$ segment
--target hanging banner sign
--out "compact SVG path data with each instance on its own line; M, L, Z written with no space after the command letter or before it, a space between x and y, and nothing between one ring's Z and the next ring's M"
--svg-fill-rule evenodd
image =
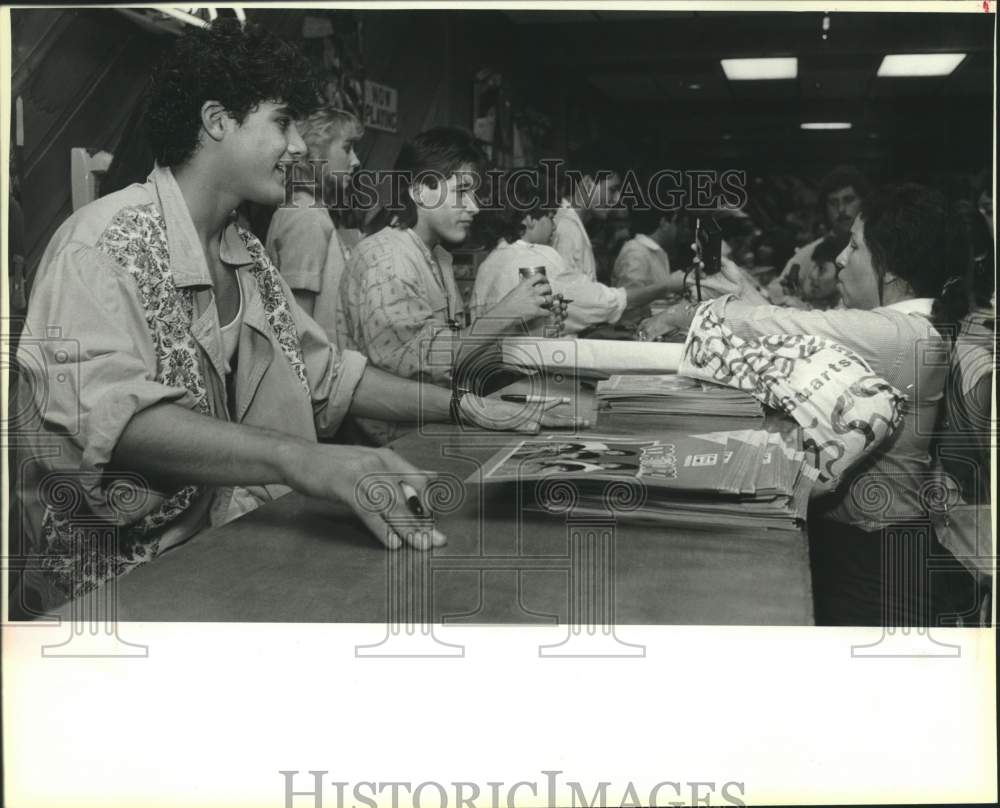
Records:
M392 133L397 133L398 115L398 94L396 89L368 80L364 84L364 126Z

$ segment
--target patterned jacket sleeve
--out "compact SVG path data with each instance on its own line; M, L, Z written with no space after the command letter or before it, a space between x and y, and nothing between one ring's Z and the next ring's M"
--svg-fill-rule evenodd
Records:
M875 372L906 391L907 383L901 383L902 378L911 380L917 368L912 367L916 344L925 344L931 352L938 341L936 332L927 321L919 317L877 309L870 311L846 309L825 311L817 310L808 311L776 306L754 306L731 299L725 306L726 322L736 335L745 338L756 338L779 334L797 334L823 337L846 347L860 355Z

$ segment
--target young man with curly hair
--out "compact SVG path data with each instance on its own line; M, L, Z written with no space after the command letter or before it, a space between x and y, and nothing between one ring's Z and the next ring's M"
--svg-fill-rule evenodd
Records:
M428 516L416 528L402 496L380 513L369 513L358 501L374 474L402 475L421 494L427 477L390 450L318 443L317 436L332 435L347 413L389 420L444 420L462 416L481 426L532 429L571 422L537 408L525 419L511 406L405 380L371 367L362 354L335 349L324 332L299 306L258 240L236 222L234 212L243 201L278 205L284 197L284 163L305 153L295 123L317 106L307 63L299 52L258 26L220 18L209 28L186 32L155 74L147 111L147 132L157 164L146 183L133 185L79 209L54 235L43 256L29 304L27 328L36 339L18 355L27 383L19 386L30 399L17 412L37 412L37 420L22 425L26 451L18 466L26 546L41 560L40 568L25 574L25 607L45 609L87 592L180 544L207 526L221 524L289 490L345 503L391 549L406 543L423 550L445 541ZM112 542L81 542L81 535L114 535Z

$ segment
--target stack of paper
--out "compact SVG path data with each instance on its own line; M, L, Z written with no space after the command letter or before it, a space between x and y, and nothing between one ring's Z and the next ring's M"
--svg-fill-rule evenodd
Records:
M501 340L503 363L521 370L565 374L587 378L606 378L615 373L638 372L663 373L677 371L683 352L683 345L662 343L580 339L510 337Z
M757 429L693 434L674 432L642 437L549 435L520 441L496 454L483 467L481 477L469 478L471 482L523 485L529 509L572 516L611 516L624 521L695 525L705 528L799 528L805 521L810 491L816 476L802 451L789 445L780 433Z
M690 414L731 417L762 417L763 407L752 395L737 389L675 374L661 375L615 375L597 384L596 393L599 414L686 415Z

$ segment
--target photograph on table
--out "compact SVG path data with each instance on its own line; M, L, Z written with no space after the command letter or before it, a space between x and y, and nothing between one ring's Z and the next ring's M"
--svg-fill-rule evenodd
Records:
M526 490L523 502L529 510L556 518L605 517L623 523L698 524L707 529L746 528L755 525L798 530L804 525L811 488L817 476L804 454L785 433L749 429L698 434L665 431L644 438L591 435L576 442L557 435L520 441L494 455L468 482L474 484L520 486Z

